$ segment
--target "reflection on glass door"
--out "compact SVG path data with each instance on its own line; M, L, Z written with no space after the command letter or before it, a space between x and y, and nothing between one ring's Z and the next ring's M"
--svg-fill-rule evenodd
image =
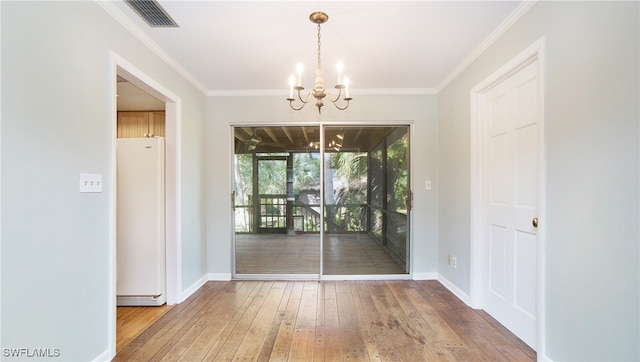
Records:
M319 127L283 126L263 126L259 127L234 127L235 145L234 170L235 275L297 275L320 276L320 188Z
M325 231L323 237L323 275L345 275L408 274L408 201L410 196L409 181L409 149L408 126L345 127L341 126L328 126L323 128L326 146L324 157L324 185Z
M235 140L234 171L235 275L295 275L310 277L325 275L396 275L408 273L409 207L410 192L409 177L409 126L280 126L234 127Z

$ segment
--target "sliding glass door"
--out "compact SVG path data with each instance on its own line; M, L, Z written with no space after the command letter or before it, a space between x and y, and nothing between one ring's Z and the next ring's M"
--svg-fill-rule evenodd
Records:
M366 127L326 126L324 130L326 147L324 155L325 182L324 186L325 230L323 237L323 274L328 275L391 275L408 273L408 202L410 197L409 180L409 149L408 126L388 126Z
M262 126L258 127L234 127L234 166L235 275L296 275L312 277L320 276L320 195L319 126Z
M317 277L324 275L387 275L408 274L409 199L409 126L329 126L319 125L314 126L280 126L234 127L234 170L235 276L279 275Z

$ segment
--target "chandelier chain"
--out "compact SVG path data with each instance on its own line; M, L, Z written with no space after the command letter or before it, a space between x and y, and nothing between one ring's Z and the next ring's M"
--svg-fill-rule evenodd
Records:
M318 33L318 37L317 35L318 40L317 51L318 55L317 62L317 68L320 69L321 69L321 28L320 24L317 25Z

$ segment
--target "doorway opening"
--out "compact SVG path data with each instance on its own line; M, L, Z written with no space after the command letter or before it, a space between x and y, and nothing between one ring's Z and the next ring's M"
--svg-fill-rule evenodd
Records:
M165 200L164 223L164 246L166 255L162 260L164 271L164 279L163 284L167 305L175 304L181 301L181 281L180 216L179 210L180 200L180 140L178 136L180 131L180 99L141 71L113 52L110 55L112 67L112 84L110 142L111 146L110 165L111 176L109 181L113 190L110 197L110 222L111 226L109 258L110 262L110 287L109 322L110 350L112 355L116 355L117 335L117 305L116 301L117 289L117 215L118 206L117 197L117 162L116 143L118 136L118 102L119 104L118 81L125 81L145 95L140 102L148 101L152 98L164 105L165 122L157 122L156 112L149 112L148 123L143 127L149 138L164 132L164 142L166 146L165 159L165 166L163 175L165 184L164 191ZM133 124L143 122L132 121ZM135 130L136 126L128 128Z
M324 277L380 275L400 276L409 274L408 260L410 235L409 220L410 202L409 125L374 126L322 125L307 126L233 126L234 142L234 266L234 277L268 278L273 277L319 278Z

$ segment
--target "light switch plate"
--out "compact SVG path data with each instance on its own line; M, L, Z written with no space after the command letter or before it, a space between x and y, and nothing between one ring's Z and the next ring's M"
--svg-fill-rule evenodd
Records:
M80 193L102 193L102 174L96 174L80 173L79 190Z
M431 184L431 180L426 180L425 183L425 189L427 190L431 190L432 186Z

